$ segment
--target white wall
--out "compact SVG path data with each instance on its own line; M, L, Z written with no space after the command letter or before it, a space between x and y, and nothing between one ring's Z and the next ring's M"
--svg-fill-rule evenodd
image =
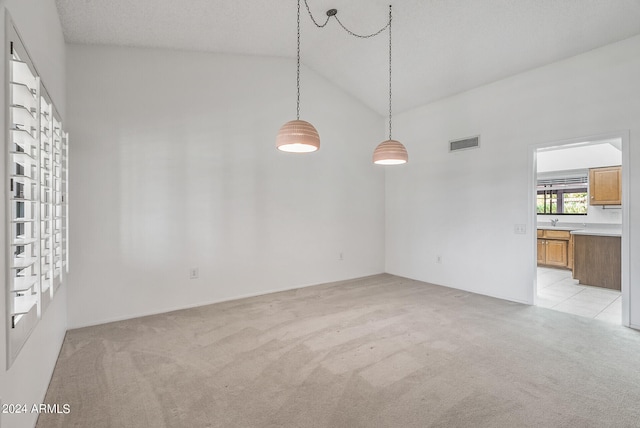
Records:
M5 291L0 292L0 397L3 403L25 403L29 405L42 402L66 331L66 300L67 288L63 284L56 294L55 298L30 336L11 368L7 370L7 360L6 337L8 329ZM22 37L27 49L62 117L66 119L65 108L65 46L54 0L6 0L0 8L1 15L0 19L3 59L5 55L5 6L11 15ZM31 427L35 425L37 414L16 415L0 414L1 426L14 428ZM2 226L0 233L2 237L0 272L2 278L6 278L6 230ZM5 83L0 86L0 114L1 128L5 130ZM3 172L0 176L1 187L6 190L4 167L6 161L4 145L0 153L0 161L3 166ZM4 82L4 58L0 70L0 81ZM0 211L0 224L5 224L5 209Z
M407 167L388 170L386 184L386 271L395 274L517 301L529 301L532 295L534 248L530 229L525 236L514 234L514 224L528 224L532 203L529 199L529 155L532 145L622 130L630 130L630 224L640 224L640 188L632 184L640 182L640 152L637 148L640 131L640 36L630 39L525 73L394 116L394 135L406 145L411 157ZM640 263L631 263L631 324L640 327ZM481 148L455 153L448 153L447 140L481 134ZM630 252L631 260L636 260L640 251L640 231L631 227ZM435 263L437 254L442 255L442 264Z
M72 45L68 47L68 102L71 143L69 321L72 328L266 292L379 273L384 271L384 171L371 163L372 150L385 136L380 117L304 67L302 71L302 118L316 125L321 137L321 151L306 155L288 154L275 150L275 137L280 126L295 117L295 62L283 59L210 54L168 50ZM198 266L200 279L188 279L189 268Z

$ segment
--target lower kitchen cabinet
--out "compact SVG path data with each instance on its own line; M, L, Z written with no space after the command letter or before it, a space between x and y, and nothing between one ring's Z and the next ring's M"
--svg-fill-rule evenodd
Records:
M621 290L621 238L616 236L574 235L574 260L573 278L578 280L580 284L602 287L617 290Z
M573 239L569 231L538 229L537 252L537 264L571 269L573 265L572 249Z
M568 241L560 240L546 240L546 255L545 264L550 265L564 267L568 267Z

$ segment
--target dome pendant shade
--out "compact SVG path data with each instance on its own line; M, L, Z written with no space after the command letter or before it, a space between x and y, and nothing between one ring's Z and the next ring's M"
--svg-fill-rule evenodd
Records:
M374 151L373 156L373 161L375 164L386 165L394 165L403 164L408 162L408 154L406 149L403 144L395 140L386 140L378 145Z
M279 131L276 140L276 148L284 152L305 153L312 152L318 150L320 146L320 140L319 135L314 126L307 122L302 120L293 120L283 125Z
M388 127L389 139L379 144L374 151L373 156L373 160L374 164L385 165L398 165L408 163L408 154L406 149L403 144L396 140L392 140L392 6L389 4L389 19L388 23L389 43L389 82L389 125Z

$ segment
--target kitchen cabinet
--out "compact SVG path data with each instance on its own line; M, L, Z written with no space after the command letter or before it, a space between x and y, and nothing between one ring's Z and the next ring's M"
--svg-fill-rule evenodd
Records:
M545 240L541 239L537 239L537 263L538 265L542 265L546 264L546 249Z
M569 231L561 230L554 230L538 229L537 234L537 264L571 269L573 266L572 250L573 246L573 238Z
M589 170L589 183L590 205L621 205L622 197L622 171L620 166L612 166L614 167L593 168Z
M573 278L578 280L580 284L602 287L617 290L621 290L621 238L618 236L606 236L584 235L577 234L574 236L575 242L574 246L575 262L573 273Z

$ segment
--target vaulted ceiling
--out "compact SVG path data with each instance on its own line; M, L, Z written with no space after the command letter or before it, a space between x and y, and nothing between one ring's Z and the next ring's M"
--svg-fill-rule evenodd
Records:
M640 33L640 0L393 0L393 71L394 112L399 112L612 43ZM66 41L72 43L171 48L222 53L277 56L296 58L296 0L56 0ZM382 115L388 114L388 32L369 39L360 39L350 36L332 19L324 29L315 28L302 1L302 62ZM384 26L388 18L389 0L307 0L316 21L325 22L327 9L336 8L341 22L358 33L370 33Z

